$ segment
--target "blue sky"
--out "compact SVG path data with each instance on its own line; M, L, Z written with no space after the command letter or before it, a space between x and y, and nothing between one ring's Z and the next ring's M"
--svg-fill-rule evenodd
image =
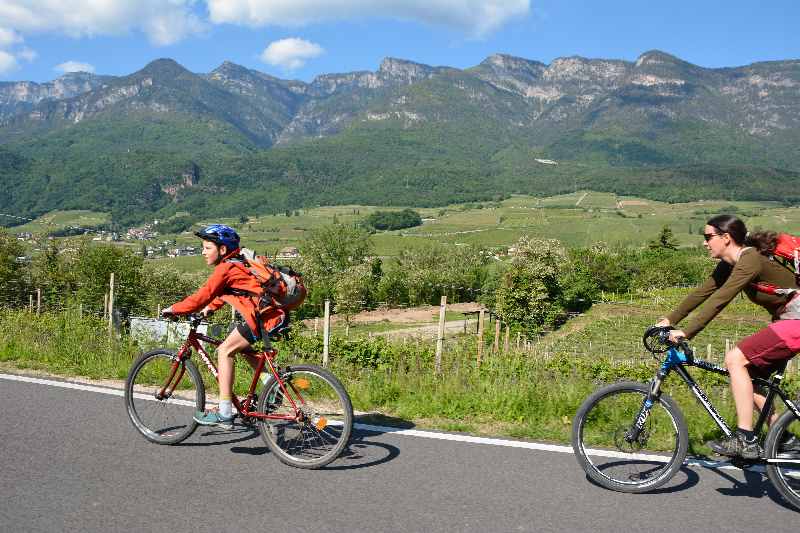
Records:
M310 80L318 74L376 69L383 57L392 56L429 64L465 68L476 64L492 53L505 53L549 63L554 58L573 55L633 60L646 50L659 49L704 67L737 66L765 60L800 59L800 2L789 0L758 2L750 0L672 0L660 3L624 0L115 0L0 0L0 80L49 81L70 70L89 70L99 74L126 75L161 57L171 57L194 72L207 72L227 60L283 78Z

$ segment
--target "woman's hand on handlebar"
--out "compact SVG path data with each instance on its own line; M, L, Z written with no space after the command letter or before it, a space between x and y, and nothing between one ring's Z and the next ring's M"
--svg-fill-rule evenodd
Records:
M686 341L686 335L682 330L674 329L669 332L669 338L670 342L676 345Z

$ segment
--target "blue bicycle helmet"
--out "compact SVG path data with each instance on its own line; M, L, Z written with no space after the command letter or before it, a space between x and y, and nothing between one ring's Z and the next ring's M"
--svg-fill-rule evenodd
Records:
M234 229L226 225L218 224L212 224L202 230L194 233L194 234L202 239L210 241L218 245L225 245L229 253L239 248L240 238Z

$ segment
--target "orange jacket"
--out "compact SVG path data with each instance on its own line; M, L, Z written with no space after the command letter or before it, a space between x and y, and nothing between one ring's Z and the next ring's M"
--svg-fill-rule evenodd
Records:
M263 291L261 286L255 277L227 260L235 258L235 254L229 254L216 267L204 285L196 292L170 307L175 314L186 314L200 311L206 307L213 311L218 309L226 303L233 306L243 317L252 331L258 335L258 321L268 319L267 316L258 317L257 310L259 296ZM250 295L243 295L231 294L230 289L245 291Z

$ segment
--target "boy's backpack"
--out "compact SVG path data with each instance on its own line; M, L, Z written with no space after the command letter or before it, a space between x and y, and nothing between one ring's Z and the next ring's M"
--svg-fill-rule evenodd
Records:
M306 291L301 274L288 267L271 264L265 256L257 256L250 250L242 249L242 262L237 261L233 264L244 270L257 279L262 287L263 291L259 298L257 310L259 314L269 309L279 308L288 311L299 307L303 302L306 296Z
M786 233L779 233L777 237L777 242L774 249L771 253L772 257L795 274L796 284L800 285L800 237L791 235ZM799 289L791 288L779 288L769 284L763 283L753 283L752 286L758 291L769 294L788 295L795 293Z

